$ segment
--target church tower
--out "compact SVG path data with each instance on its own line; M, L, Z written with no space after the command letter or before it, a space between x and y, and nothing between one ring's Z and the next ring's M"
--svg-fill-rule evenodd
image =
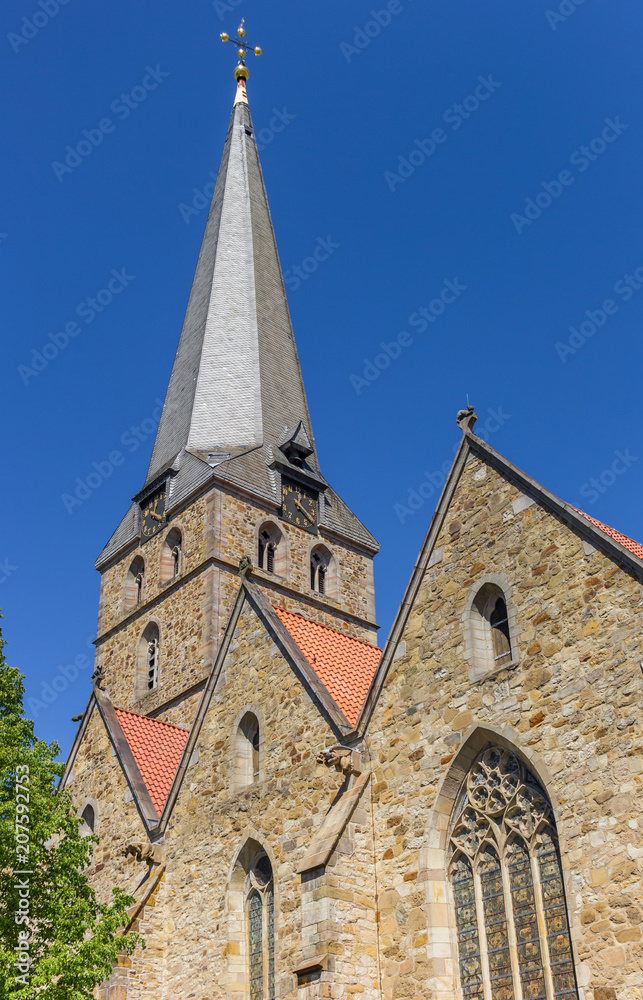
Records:
M237 68L237 91L185 317L145 482L95 563L102 575L96 661L114 701L127 709L180 725L191 725L196 701L211 668L239 586L240 563L275 608L302 616L375 646L373 559L379 545L321 474L247 98L244 65Z

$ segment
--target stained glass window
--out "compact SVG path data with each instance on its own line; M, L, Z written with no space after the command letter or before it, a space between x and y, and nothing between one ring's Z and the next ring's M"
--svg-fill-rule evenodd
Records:
M537 852L539 866L550 959L550 964L554 985L554 997L558 1000L577 996L568 925L561 866L557 846L550 830L544 830Z
M249 964L250 1000L273 1000L275 993L274 928L274 893L272 867L267 856L263 853L254 862L249 873L250 893L248 899Z
M263 947L262 918L263 908L261 898L257 892L253 892L249 900L248 915L249 919L250 993L251 1000L263 1000L263 987L264 983L263 966Z
M470 862L461 855L454 864L452 876L458 937L460 974L464 1000L485 1000L482 982L482 970L476 912L474 880Z
M485 749L472 766L455 810L451 836L451 875L458 945L460 978L463 1000L578 1000L563 883L554 818L547 796L535 777L516 756L501 747Z

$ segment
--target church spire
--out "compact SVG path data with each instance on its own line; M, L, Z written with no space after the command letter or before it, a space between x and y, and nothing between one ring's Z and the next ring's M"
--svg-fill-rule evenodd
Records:
M183 448L211 466L244 454L267 443L275 445L286 427L295 427L301 420L312 443L312 430L256 144L245 88L246 68L241 64L234 70L238 80L236 96L186 314L146 482L150 482L173 463Z
M209 482L251 495L262 510L275 511L282 509L284 484L296 482L319 497L319 527L372 553L378 550L375 539L329 486L320 471L303 382L246 91L248 72L244 59L247 49L241 24L237 40L240 61L234 70L237 90L179 342L144 485L134 499L134 505L96 561L100 568L138 534L141 508L149 496L163 486L167 516Z

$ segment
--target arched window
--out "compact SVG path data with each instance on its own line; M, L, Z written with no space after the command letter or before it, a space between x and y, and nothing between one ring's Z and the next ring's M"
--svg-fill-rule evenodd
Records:
M258 719L252 712L246 712L237 728L235 752L235 790L241 790L258 780L260 773L260 728Z
M473 666L473 676L477 677L512 662L514 655L510 630L510 623L507 600L503 591L497 584L489 582L483 585L475 595L470 609L468 626Z
M81 836L83 836L94 832L95 826L95 813L91 804L87 804L82 812L81 817L85 824L80 829Z
M455 912L462 996L467 1000L578 1000L560 858L554 817L546 793L530 770L505 748L492 747L482 752L473 764L456 805L450 840L450 874Z
M145 565L142 556L136 556L130 565L126 577L124 591L124 605L126 609L134 607L142 601L144 596L144 579Z
M257 567L269 573L286 577L286 559L285 542L282 532L273 522L265 522L259 527L257 543Z
M142 697L158 686L159 678L160 654L160 638L158 625L151 621L146 627L139 641L137 656L136 697Z
M182 567L182 538L181 531L177 528L172 528L167 535L161 550L161 573L160 575L161 583L168 583L180 574Z
M249 872L247 882L246 907L247 920L250 1000L272 1000L275 996L274 941L274 892L272 868L269 858L263 852L254 861Z
M337 575L336 562L330 551L323 545L317 545L312 549L310 557L310 586L313 591L321 595L337 600Z

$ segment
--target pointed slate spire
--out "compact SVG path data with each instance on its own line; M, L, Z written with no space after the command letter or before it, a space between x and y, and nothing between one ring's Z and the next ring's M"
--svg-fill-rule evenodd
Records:
M273 229L246 95L245 80L240 79L186 314L146 480L146 485L171 466L183 448L212 466L269 444L276 444L286 426L294 427L302 423L314 454L314 442Z

